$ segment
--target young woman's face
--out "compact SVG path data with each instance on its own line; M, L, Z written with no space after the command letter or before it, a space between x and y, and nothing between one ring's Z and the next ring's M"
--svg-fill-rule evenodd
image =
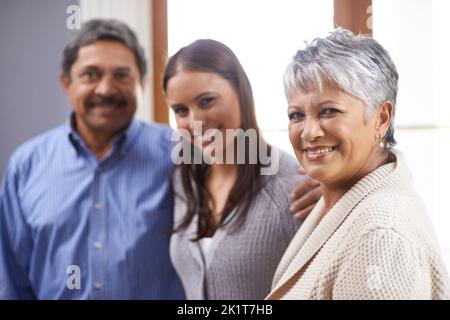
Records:
M178 128L189 130L192 136L199 138L194 140L194 144L208 154L214 154L211 134L214 130L205 131L209 129L217 129L216 133L220 132L223 140L223 148L225 148L233 143L234 137L230 134L226 134L226 129L237 129L241 128L241 121L239 101L238 97L234 89L229 82L218 74L206 72L188 71L180 71L167 82L167 97L169 106L174 112ZM196 128L194 125L196 121Z
M325 184L332 185L353 184L370 172L368 165L379 150L376 134L376 117L372 116L369 120L365 118L365 106L363 102L341 91L332 89L326 89L322 92L316 91L305 93L298 90L293 90L288 98L289 134L290 140L296 155L308 174L313 178Z

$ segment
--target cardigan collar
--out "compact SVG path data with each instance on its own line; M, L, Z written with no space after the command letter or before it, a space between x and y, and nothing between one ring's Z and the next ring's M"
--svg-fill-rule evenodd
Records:
M188 246L190 252L197 264L202 275L201 277L202 285L202 299L207 299L206 280L206 271L211 262L211 261L215 254L220 254L219 249L221 243L229 232L228 225L224 227L219 227L215 232L211 239L211 242L206 253L201 249L199 241L189 241ZM198 215L194 215L192 221L187 228L185 232L189 239L193 239L197 236L198 224ZM232 220L237 209L234 209L227 218L224 222L231 222L232 224L231 218Z
M401 161L402 156L400 152L394 151L398 161L386 164L378 168L367 175L358 182L329 210L325 216L321 219L325 201L321 198L303 224L291 242L276 271L273 284L275 285L271 293L274 293L301 270L307 263L323 246L334 233L357 204L381 184L396 184L405 171L402 164L399 169L399 161Z

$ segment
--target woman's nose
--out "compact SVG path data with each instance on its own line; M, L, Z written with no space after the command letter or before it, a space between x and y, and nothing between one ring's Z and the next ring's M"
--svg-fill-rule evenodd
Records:
M304 124L303 129L301 134L301 138L305 140L310 141L315 140L323 136L324 134L319 120L309 117L308 117L304 120Z
M200 135L202 132L202 128L204 128L206 124L205 122L206 118L204 112L195 110L191 110L189 114L189 130L193 131L196 130L200 130Z

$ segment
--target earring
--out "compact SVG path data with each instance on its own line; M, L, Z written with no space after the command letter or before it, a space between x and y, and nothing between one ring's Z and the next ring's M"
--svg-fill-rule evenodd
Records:
M382 137L381 136L381 135L378 137L379 147L383 149L385 148L385 144Z

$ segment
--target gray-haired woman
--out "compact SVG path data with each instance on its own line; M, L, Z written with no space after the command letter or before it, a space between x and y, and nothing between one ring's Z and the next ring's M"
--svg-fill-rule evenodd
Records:
M386 50L372 38L354 35L341 29L333 32L327 37L316 39L303 50L298 51L285 72L284 85L288 102L289 136L297 157L309 175L320 182L323 196L303 224L286 251L277 269L269 299L441 299L450 297L448 278L433 231L420 198L414 190L411 175L400 153L394 149L394 121L398 76L395 66Z

